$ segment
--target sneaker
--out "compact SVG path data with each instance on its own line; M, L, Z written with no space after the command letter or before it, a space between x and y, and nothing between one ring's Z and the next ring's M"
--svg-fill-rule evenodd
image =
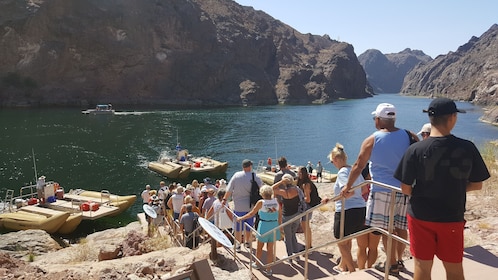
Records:
M240 253L241 251L241 246L239 245L237 245L235 251L236 249L236 252Z
M252 247L251 246L251 243L245 243L245 247L248 248Z
M405 270L405 266L403 260L398 260L397 262L397 266L400 271L404 271Z
M264 270L263 273L264 274L267 276L272 276L272 270L270 269L268 270Z
M253 262L251 266L253 269L259 269L259 265L258 267L257 263Z
M389 269L389 274L395 276L399 276L399 272L398 263L391 265ZM379 270L379 271L384 273L385 271L385 263L377 263L379 264L375 265L375 269Z

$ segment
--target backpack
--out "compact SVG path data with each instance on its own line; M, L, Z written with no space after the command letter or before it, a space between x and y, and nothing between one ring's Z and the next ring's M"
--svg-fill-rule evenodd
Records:
M259 186L255 180L255 175L253 171L252 173L251 187L250 198L250 207L251 207L257 203L262 198L259 192Z
M415 139L411 133L409 133L411 132L405 129L405 131L408 135L410 141L410 145L412 145L414 143L418 142L418 139Z
M192 232L196 230L199 226L200 228L200 224L198 220L199 216L197 213L193 213L194 218L193 219L193 226L192 230L193 228Z

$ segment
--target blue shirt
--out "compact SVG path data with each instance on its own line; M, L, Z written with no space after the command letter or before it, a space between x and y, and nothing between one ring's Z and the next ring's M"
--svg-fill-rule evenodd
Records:
M375 131L374 135L374 144L370 158L370 167L369 167L372 180L391 185L400 188L400 181L394 178L394 173L399 163L405 152L410 145L410 139L407 133L404 129L400 129L392 132ZM391 190L372 184L371 189L372 192L388 192Z
M342 189L346 184L348 180L349 175L351 171L351 167L342 167L338 172L336 181L334 185L334 192L335 196L339 195ZM361 193L361 188L359 188L354 190L354 195L351 197L345 200L345 210L355 208L359 208L366 207L365 201ZM336 212L340 212L342 207L342 200L335 201ZM353 187L358 185L364 181L363 176L358 176L353 185Z

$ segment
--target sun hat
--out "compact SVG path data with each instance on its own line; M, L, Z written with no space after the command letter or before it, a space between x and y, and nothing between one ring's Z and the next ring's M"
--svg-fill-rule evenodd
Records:
M226 183L227 183L225 179L220 179L220 188L222 188L226 187Z
M457 112L462 113L466 113L466 111L461 109L457 109L455 102L450 99L446 98L435 98L430 104L428 108L423 110L424 113L428 113L429 116L439 116L452 114Z
M396 110L395 106L389 103L382 103L377 106L376 110L371 113L374 117L382 118L387 119L395 119L396 117Z
M430 123L426 123L422 126L421 130L416 134L419 135L423 133L430 133L431 129L431 125Z

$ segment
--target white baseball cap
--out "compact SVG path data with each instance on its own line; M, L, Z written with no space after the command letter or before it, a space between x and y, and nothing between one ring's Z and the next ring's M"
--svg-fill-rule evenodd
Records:
M396 117L396 110L395 106L389 103L382 103L377 106L376 110L371 113L374 116L380 118L391 119L395 119Z

